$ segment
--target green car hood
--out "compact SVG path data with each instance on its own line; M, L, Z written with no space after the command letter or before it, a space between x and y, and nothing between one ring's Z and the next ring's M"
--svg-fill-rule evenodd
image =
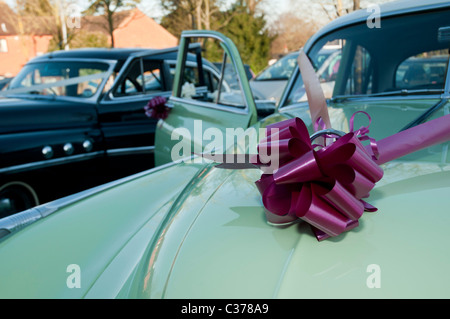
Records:
M172 227L178 230L184 228L182 244L173 252L174 246L164 242L171 237L171 229L160 239L161 245L158 256L170 256L166 261L163 257L154 262L154 266L170 266L171 271L166 273L165 282L152 284L143 296L163 298L444 298L450 297L450 279L448 272L450 261L447 245L450 240L448 205L448 195L450 191L450 167L444 168L438 165L396 162L384 165L385 175L373 191L368 201L379 209L376 213L364 213L360 221L360 226L337 237L318 242L307 224L303 221L285 228L267 225L260 196L253 182L260 178L259 170L244 170L228 171L214 168L210 177L223 182L189 226L175 222ZM370 283L374 266L378 271L380 287L374 287Z
M261 199L254 183L260 176L260 170L229 170L215 168L211 165L189 164L174 165L162 170L156 170L74 203L0 241L0 298L329 298L410 298L448 298L450 294L450 279L447 274L450 263L447 246L450 238L448 231L448 194L450 190L450 167L423 163L392 162L384 165L385 175L372 192L368 201L378 208L378 212L364 214L358 227L337 237L318 242L307 224L302 222L284 228L267 225ZM67 282L72 275L67 266L78 265L81 272L81 288L69 288ZM380 270L381 286L373 289L368 283L373 265Z

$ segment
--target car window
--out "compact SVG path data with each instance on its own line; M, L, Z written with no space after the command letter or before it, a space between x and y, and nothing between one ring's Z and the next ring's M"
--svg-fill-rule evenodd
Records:
M298 54L294 53L283 57L265 69L258 75L256 76L255 80L258 81L281 80L288 80L297 65L297 60Z
M194 100L201 102L229 107L241 108L245 108L244 97L235 67L229 56L220 44L212 39L208 39L204 44L203 48L195 53L202 57L195 60L202 61L202 65L200 66L188 59L182 69L182 82L180 80L179 97ZM208 70L215 70L213 72Z
M190 93L195 94L195 91L189 92L187 83L193 84L192 88L198 88L201 90L199 71L196 63L191 61L187 61L185 65L184 75L183 79L184 89L182 92L181 96L187 98L192 98ZM220 80L218 76L218 71L214 69L216 72L214 73L210 66L204 64L203 68L204 80L205 84L203 87L210 87L212 92L217 89ZM174 78L176 70L176 65L170 65L170 74Z
M355 49L354 55L347 79L347 85L346 83L344 94L347 95L353 95L370 94L372 85L372 72L371 57L368 51L362 46L358 45ZM332 76L334 77L334 81L336 80L338 73L339 65L335 65L335 71Z
M343 47L346 42L336 41L327 42L319 51L318 54L313 56L311 59L312 64L320 81L326 99L332 98L334 86L340 65L341 61ZM308 100L307 99L306 92L303 84L303 80L301 76L298 76L288 98L288 105ZM352 65L353 77L350 77L347 86L347 91L351 91L356 80L354 76L358 76L358 73L355 73L357 65L355 63Z
M164 90L162 71L162 67L160 61L148 60L140 58L133 61L130 65L126 74L121 78L120 82L113 93L113 96L117 97L147 94L151 94L160 92Z
M8 90L24 94L33 94L59 96L66 96L84 98L88 98L94 95L106 77L109 65L104 63L90 62L68 62L51 61L47 62L32 63L25 65L16 77L10 83Z
M427 88L432 89L438 89L443 88L445 81L445 76L447 71L448 51L446 50L438 50L436 51L424 52L420 54L410 57L402 62L397 68L395 80L395 87L401 89L423 89Z
M372 95L413 94L441 94L444 90L449 57L449 42L439 36L439 30L448 27L450 23L442 12L430 12L383 18L382 28L369 28L365 22L337 29L317 40L307 53L319 77L326 98ZM290 105L307 100L301 76L296 71L296 77L282 106ZM334 58L324 56L323 52L335 51Z

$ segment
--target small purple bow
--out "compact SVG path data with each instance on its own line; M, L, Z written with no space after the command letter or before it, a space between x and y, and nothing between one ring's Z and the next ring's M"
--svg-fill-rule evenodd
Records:
M169 115L170 109L170 108L166 106L167 99L161 96L157 96L149 100L148 104L144 107L145 113L148 117L158 119L165 119Z

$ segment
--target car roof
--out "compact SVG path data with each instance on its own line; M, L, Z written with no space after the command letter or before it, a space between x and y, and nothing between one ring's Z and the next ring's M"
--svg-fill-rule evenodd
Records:
M48 53L35 58L34 61L44 60L48 59L59 58L77 58L113 60L125 60L132 54L150 52L157 52L159 51L154 49L132 48L110 48L112 49L104 48L80 48L82 49L61 50Z
M128 58L133 55L139 55L154 54L149 58L171 60L177 61L178 47L170 47L172 48L159 49L137 48L85 48L66 50L54 51L34 58L27 63L43 62L60 59L86 59L91 61L94 60L117 61L116 68L115 66L116 71L120 69ZM195 56L191 54L188 55L188 60L192 61L196 61Z
M432 10L436 10L450 7L450 1L446 0L429 0L425 1L421 0L400 0L381 4L379 6L380 19L391 16L422 11ZM306 53L318 39L330 32L340 28L365 21L375 13L368 9L361 9L338 18L329 23L311 37L304 46Z

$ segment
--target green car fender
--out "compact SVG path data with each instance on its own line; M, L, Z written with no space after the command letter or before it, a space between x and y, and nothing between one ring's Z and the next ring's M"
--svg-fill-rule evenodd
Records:
M14 233L0 239L0 252L2 259L0 266L0 298L105 298L132 297L130 288L133 282L141 284L143 280L135 280L134 276L141 274L145 277L146 270L139 272L140 259L146 257L146 252L154 246L154 241L164 224L169 222L171 210L176 210L181 197L196 183L205 172L204 164L168 165L126 178L78 195L79 199L73 200L33 223Z

